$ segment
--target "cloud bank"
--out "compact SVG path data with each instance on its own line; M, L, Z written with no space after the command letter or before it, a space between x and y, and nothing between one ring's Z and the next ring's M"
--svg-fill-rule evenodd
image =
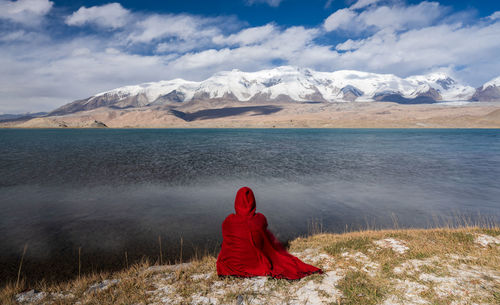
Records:
M53 2L46 0L22 0L14 1L4 0L0 0L0 19L5 19L16 23L20 23L26 25L37 25L41 21L42 17L46 15L51 9L53 5Z
M115 29L125 26L130 17L130 11L124 8L118 3L113 3L101 6L96 6L88 8L84 7L80 8L65 19L65 24L72 26L82 26L88 24L94 24L98 26L106 28L107 27Z
M500 74L500 62L497 58L500 51L500 24L499 11L480 19L474 11L456 11L437 2L423 2L409 5L401 1L360 0L347 7L335 11L316 26L283 26L273 22L256 26L247 26L245 21L233 16L210 17L190 14L163 14L133 11L117 3L82 8L66 14L50 14L54 4L46 0L24 0L12 1L0 0L0 64L4 73L0 73L0 112L16 112L50 110L70 101L124 85L175 78L201 80L221 70L236 69L251 71L282 65L295 65L325 71L352 69L382 73L392 73L402 77L436 71L444 71L476 87ZM279 5L280 1L267 1L269 5ZM54 25L60 26L59 32L54 33Z

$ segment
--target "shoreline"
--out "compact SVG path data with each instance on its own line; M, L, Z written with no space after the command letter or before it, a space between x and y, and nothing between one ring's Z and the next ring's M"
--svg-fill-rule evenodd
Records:
M262 104L222 102L218 104L199 102L184 105L119 109L105 107L63 115L34 118L22 121L0 122L0 128L253 128L381 128L385 129L404 128L426 129L445 128L500 128L500 102L483 103L479 102L463 105L421 104L406 105L387 102L316 103L270 103Z
M494 303L500 301L500 226L482 227L370 230L334 234L321 232L307 237L299 237L291 242L289 251L304 261L323 268L324 274L310 276L298 281L277 280L265 277L247 278L218 278L215 271L215 255L196 258L187 263L181 262L174 265L161 265L144 262L114 273L91 274L57 285L43 283L30 287L7 285L0 290L0 301L4 304L34 304L42 302L49 304L72 304L76 302L107 304L125 302L139 304L248 304L328 304L332 303L359 304L410 304L441 303L449 304Z
M0 126L0 130L76 130L211 130L209 129L218 130L294 130L311 130L315 129L324 130L461 130L459 129L468 130L496 130L500 129L500 126L496 127L113 127L109 128L75 127L8 127Z

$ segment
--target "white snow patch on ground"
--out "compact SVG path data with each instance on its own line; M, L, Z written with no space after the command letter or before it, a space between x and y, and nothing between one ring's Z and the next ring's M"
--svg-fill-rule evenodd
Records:
M297 299L296 303L291 303L294 304L322 304L323 302L317 290L318 285L313 282L314 281L310 281L302 287L296 291L297 297Z
M193 294L191 304L195 305L200 304L208 304L206 305L214 304L218 304L218 303L217 299L212 297L204 296L199 293Z
M435 285L434 289L436 293L439 297L443 298L451 296L456 296L463 297L465 293L459 286L458 279L454 277L448 276L437 276L432 274L423 273L419 275L419 280L427 282L431 282Z
M118 279L113 279L111 280L105 280L101 282L94 284L89 287L85 293L91 293L106 290L110 288L111 286L115 285L121 281Z
M71 293L66 293L66 294L54 292L50 293L39 291L33 289L28 291L27 291L16 295L15 298L18 303L25 304L36 304L40 302L40 301L44 299L49 298L53 300L62 299L72 298L75 296ZM47 302L42 303L46 305ZM50 302L47 304L51 304Z
M499 237L495 237L485 234L477 234L474 241L478 244L484 247L486 247L491 244L496 245L500 245L500 239Z
M373 242L378 246L382 248L390 248L395 252L400 253L398 254L403 254L409 250L409 248L405 245L403 241L398 240L391 238L381 239Z
M171 285L159 285L156 290L149 292L154 295L156 303L152 303L155 304L169 304L173 303L174 300L169 295L173 293L176 289Z
M460 302L456 304L469 304L468 300L473 296L482 297L487 297L490 291L494 291L500 284L500 272L479 266L473 266L462 264L457 267L449 265L444 265L448 275L438 275L426 273L423 273L418 276L421 281L428 282L433 284L435 293L440 297L447 297L452 296L460 298Z
M211 288L212 294L221 296L225 294L224 287L224 282L220 281L217 281L212 283Z
M256 292L264 290L266 282L267 282L268 278L263 276L259 276L259 277L246 278L243 282L243 288L244 286L246 291L252 291Z
M353 253L345 252L340 255L343 257L347 260L353 260L358 263L362 264L361 271L367 272L366 273L370 276L375 276L380 267L380 264L372 261L369 257L364 254L360 252ZM352 265L353 269L357 269L353 266Z
M445 264L436 257L421 260L415 259L404 262L399 266L394 269L394 273L416 276L421 283L412 282L407 280L403 281L396 279L396 284L394 287L399 294L389 296L385 301L383 305L402 304L427 304L427 301L420 297L420 293L427 289L433 289L436 295L441 298L455 297L460 299L456 304L471 304L470 300L474 297L485 298L500 285L500 271L486 268L482 266L475 265L459 264L462 261L472 261L477 260L477 257L453 255L448 255L449 259ZM432 266L438 270L438 274L432 273L422 273L421 266Z
M296 299L289 304L327 304L336 303L343 294L336 288L337 282L344 277L343 271L339 269L325 272L323 279L319 283L312 280L308 280L306 284L300 288L295 291ZM320 290L322 292L320 295Z
M423 260L415 259L409 260L404 262L399 266L394 268L393 271L396 274L400 274L405 273L409 275L413 275L417 272L420 272L420 267L433 265L434 263L439 261L439 257L432 257Z
M175 278L174 272L160 272L155 274L151 279L150 283L152 290L146 292L151 295L151 304L178 304L183 302L183 298L176 293ZM167 269L172 271L172 268ZM161 265L157 267L162 267ZM158 269L154 270L157 271Z
M54 299L62 299L73 298L75 297L74 294L70 293L62 294L64 293L50 293L50 297Z
M191 304L219 304L223 298L227 293L237 294L241 293L246 295L244 299L240 294L237 304L265 304L265 301L260 298L259 294L269 294L269 288L267 285L268 277L260 277L246 278L240 281L215 281L210 286L209 293L204 294L200 292L196 293L191 296ZM171 286L165 291L155 290L156 300L157 304L183 304L187 301L180 298L175 298L175 287ZM200 280L210 279L211 274L204 274L204 278L200 274Z
M327 268L331 268L335 262L333 258L329 255L325 253L321 253L321 250L318 248L308 248L301 252L297 252L291 253L293 255L297 257L303 261L309 264L320 264L321 266L322 267Z
M191 280L192 279L196 281L203 280L207 280L212 276L212 272L204 274L195 274L191 276Z
M171 293L175 290L172 285L160 285L155 292L161 293L163 294L167 294Z
M413 305L428 304L430 303L419 295L430 288L417 282L406 280L395 279L395 285L392 287L398 292L398 296L394 295L390 295L383 303L383 305Z
M20 303L24 303L31 304L36 303L40 301L47 296L46 292L37 291L33 289L26 292L20 293L16 295L16 301Z

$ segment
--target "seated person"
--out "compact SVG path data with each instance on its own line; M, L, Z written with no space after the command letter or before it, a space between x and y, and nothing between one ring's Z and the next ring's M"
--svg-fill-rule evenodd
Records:
M217 261L217 272L219 276L239 276L243 277L262 276L271 276L275 278L298 279L314 273L322 273L321 269L305 263L287 252L286 250L267 228L268 224L264 215L260 213L255 213L256 207L255 198L251 189L247 187L242 187L237 193L235 201L235 214L231 214L227 216L222 225L223 243Z

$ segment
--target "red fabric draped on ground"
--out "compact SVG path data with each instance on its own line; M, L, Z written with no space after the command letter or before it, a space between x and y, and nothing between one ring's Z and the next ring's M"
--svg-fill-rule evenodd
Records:
M304 263L294 256L288 253L279 242L267 228L267 221L264 215L260 213L255 213L256 206L254 195L251 189L247 187L243 187L237 193L235 201L235 214L230 214L223 222L222 227L223 243L217 261L217 274L223 276L227 275L247 277L256 276L271 276L276 278L299 279L313 273L323 273L320 269L308 264Z

